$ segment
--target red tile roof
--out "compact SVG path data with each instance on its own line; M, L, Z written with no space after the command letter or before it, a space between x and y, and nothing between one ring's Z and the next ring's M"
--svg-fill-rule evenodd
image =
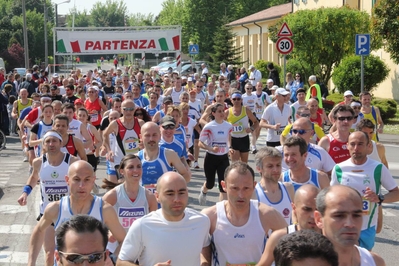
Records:
M277 18L278 18L289 13L292 13L292 2L284 4L275 6L274 6L256 13L248 16L229 23L227 26L233 26L238 25L255 22Z

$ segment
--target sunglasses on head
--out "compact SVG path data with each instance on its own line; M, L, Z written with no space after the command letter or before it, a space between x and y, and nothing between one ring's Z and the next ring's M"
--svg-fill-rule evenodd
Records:
M308 132L308 130L301 129L297 130L298 129L293 129L292 128L291 133L296 134L302 135Z
M170 129L171 130L175 129L175 126L173 125L165 125L167 126L162 126L162 128L166 130Z
M81 264L85 261L87 260L89 264L93 264L98 262L104 258L105 251L97 253L93 253L91 254L85 255L74 253L66 253L59 251L58 251L60 255L64 257L68 262L75 264Z
M343 121L348 120L346 121L350 121L354 118L351 116L347 116L349 117L338 117L336 118L340 121Z
M126 111L134 111L135 108L131 107L132 108L124 107L123 110Z

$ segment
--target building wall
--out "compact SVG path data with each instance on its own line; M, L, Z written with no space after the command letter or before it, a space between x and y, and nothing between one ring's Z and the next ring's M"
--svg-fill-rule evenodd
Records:
M294 3L293 8L293 12L295 12L299 10L312 9L317 9L323 7L339 7L343 5L344 0L293 0Z

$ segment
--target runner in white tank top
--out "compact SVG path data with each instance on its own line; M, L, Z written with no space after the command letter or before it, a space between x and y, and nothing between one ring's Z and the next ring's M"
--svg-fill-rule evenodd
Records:
M257 196L259 201L263 203L276 209L283 217L286 220L287 224L291 224L291 214L292 210L291 201L292 201L284 184L278 181L278 185L282 195L280 201L276 202L272 202L267 196L259 182L255 187Z
M77 138L81 140L83 140L84 139L81 133L80 128L82 123L79 121L75 119L72 119L72 120L69 124L68 134L71 134Z
M250 213L247 223L239 227L232 225L226 215L225 205L225 201L217 202L216 204L217 218L215 232L214 230L212 240L215 246L215 250L213 252L212 265L218 265L223 266L233 264L238 264L257 263L262 254L266 240L266 236L259 217L258 201L252 200L250 202Z
M69 195L69 189L65 179L68 169L70 165L70 154L65 153L64 158L61 164L54 166L50 165L47 158L47 154L42 155L42 163L39 174L40 178L40 187L42 198L41 196L40 209L40 214L43 214L46 207L50 202L56 201L60 200L63 196Z

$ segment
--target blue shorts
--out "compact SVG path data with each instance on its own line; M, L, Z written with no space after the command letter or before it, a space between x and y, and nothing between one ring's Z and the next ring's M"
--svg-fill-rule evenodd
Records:
M116 175L116 172L114 167L111 167L111 165L109 161L107 159L106 164L107 169L106 171L107 175Z
M368 229L362 230L360 234L359 245L359 246L364 248L371 251L374 246L375 242L376 230L375 226L373 226Z

